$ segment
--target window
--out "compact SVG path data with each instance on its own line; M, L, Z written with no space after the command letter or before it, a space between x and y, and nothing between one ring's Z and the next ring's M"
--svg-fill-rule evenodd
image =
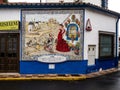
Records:
M104 34L100 34L99 37L99 58L109 58L114 57L114 46L113 48L114 44L113 46L114 39L114 35Z

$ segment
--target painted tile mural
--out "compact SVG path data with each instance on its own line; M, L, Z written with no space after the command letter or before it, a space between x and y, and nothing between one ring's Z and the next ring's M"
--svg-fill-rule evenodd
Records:
M81 10L52 10L48 11L36 10L34 11L23 11L22 14L23 29L22 34L23 35L22 38L22 59L25 60L37 60L43 62L47 62L51 63L56 62L60 62L68 60L82 60L82 56L83 36L83 11Z

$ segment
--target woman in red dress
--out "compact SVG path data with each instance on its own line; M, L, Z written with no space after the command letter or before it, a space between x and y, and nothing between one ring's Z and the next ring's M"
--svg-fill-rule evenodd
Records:
M68 45L64 39L63 40L63 36L65 32L64 26L61 24L60 23L59 33L58 34L57 41L56 50L60 51L61 52L69 52L70 50L69 46Z

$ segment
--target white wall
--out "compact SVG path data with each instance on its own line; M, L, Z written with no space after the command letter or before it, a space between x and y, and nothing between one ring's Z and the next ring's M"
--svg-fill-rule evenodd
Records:
M85 29L84 42L84 59L86 59L87 61L88 57L88 45L96 45L96 59L98 59L98 53L99 55L98 51L99 53L98 49L99 45L98 47L99 43L99 31L102 31L111 32L115 33L116 29L116 18L114 17L109 16L101 13L97 13L94 11L95 12L88 10L86 10L85 13L85 24L84 22L85 26L84 29L86 26L86 22L88 18L90 19L92 26L92 31L86 31Z
M0 21L6 21L15 20L19 20L20 22L20 10L18 9L0 9Z

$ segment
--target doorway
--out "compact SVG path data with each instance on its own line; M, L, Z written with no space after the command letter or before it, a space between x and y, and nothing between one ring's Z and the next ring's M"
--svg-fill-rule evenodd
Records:
M19 72L19 34L17 33L0 33L0 73L8 73L15 72Z
M88 45L88 65L95 65L96 52L96 45Z

